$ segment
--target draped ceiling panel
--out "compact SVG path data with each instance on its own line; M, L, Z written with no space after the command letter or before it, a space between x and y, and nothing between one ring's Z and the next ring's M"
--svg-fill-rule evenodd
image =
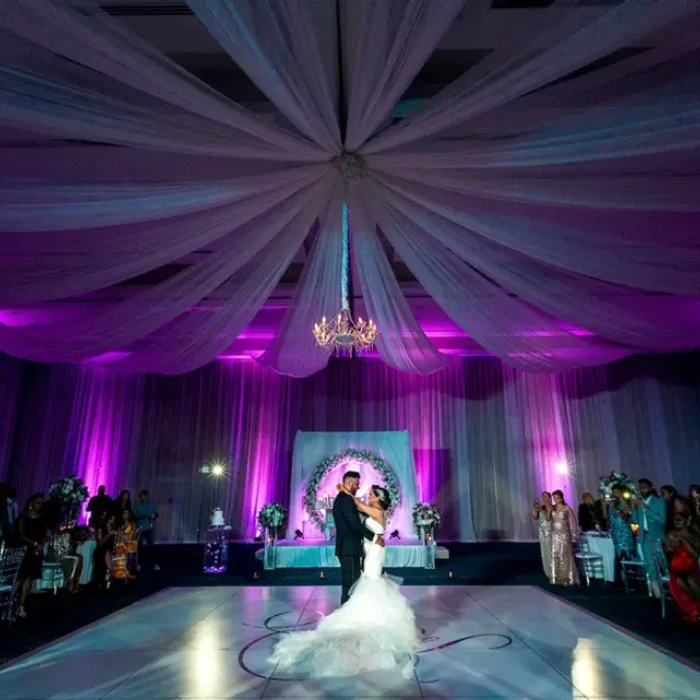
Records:
M38 138L35 148L0 147L0 349L19 357L45 362L108 361L117 369L175 374L198 368L227 350L277 289L301 249L308 255L284 317L260 361L284 375L307 376L326 366L327 358L313 343L312 322L340 307L343 211L348 211L354 270L364 306L379 325L378 353L395 369L427 375L449 362L420 325L391 264L397 256L441 311L484 350L523 370L547 371L604 363L635 352L688 350L700 346L700 75L692 40L700 26L700 7L690 0L628 0L606 4L554 0L522 39L488 56L397 118L396 105L454 27L486 26L491 3L483 0L388 0L384 2L305 0L187 0L189 10L275 112L254 113L178 63L93 0L0 0L0 121L6 133ZM484 124L518 124L506 139L483 136ZM130 283L144 274L154 281L147 288ZM565 348L553 349L552 336L566 336ZM630 53L627 61L611 61L620 50Z

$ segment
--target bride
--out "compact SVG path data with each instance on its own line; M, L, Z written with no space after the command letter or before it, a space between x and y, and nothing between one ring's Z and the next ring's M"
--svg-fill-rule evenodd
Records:
M416 627L414 614L395 582L382 573L386 548L365 540L363 573L351 591L351 596L347 603L320 621L316 629L309 631L296 631L285 635L276 646L270 660L280 672L291 671L310 677L329 677L350 676L373 671L402 667L406 678L413 675L413 658L419 647L419 633ZM340 485L337 489L353 497L359 511L367 515L365 526L377 535L384 534L385 515L390 505L389 492L382 487L372 486L367 505Z

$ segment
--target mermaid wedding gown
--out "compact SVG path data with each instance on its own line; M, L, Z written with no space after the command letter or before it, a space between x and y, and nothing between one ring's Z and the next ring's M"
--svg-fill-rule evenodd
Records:
M414 614L396 583L382 573L386 549L365 540L364 545L365 558L362 575L351 591L351 597L347 603L320 621L316 629L309 631L297 631L286 634L276 646L270 661L277 665L276 673L292 672L309 677L343 677L379 670L402 668L405 676L410 677L413 672L413 658L419 647L419 637ZM383 534L385 528L369 517L364 525L376 534Z

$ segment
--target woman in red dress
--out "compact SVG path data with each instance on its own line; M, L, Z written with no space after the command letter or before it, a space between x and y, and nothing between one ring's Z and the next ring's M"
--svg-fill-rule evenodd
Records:
M700 568L697 560L700 555L700 538L689 530L690 516L678 512L674 517L674 529L668 534L664 545L669 557L670 581L669 585L672 597L680 609L683 617L687 621L700 622Z

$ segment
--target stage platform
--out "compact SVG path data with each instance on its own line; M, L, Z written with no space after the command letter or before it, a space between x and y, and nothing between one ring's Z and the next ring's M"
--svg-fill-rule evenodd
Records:
M335 553L335 543L326 543L322 540L281 540L277 545L276 569L303 568L339 568L339 563ZM388 568L424 568L425 564L423 546L418 540L394 541L387 542L386 561L384 565ZM444 546L436 546L436 559L444 560L449 559L449 551ZM259 549L256 553L256 559L263 561L264 549Z
M267 660L276 642L292 629L308 630L338 606L340 587L293 587L227 587L170 589L141 601L44 648L0 668L0 700L142 700L262 698L537 698L541 700L583 700L587 698L658 698L691 700L699 697L700 672L623 631L537 588L476 586L402 588L415 611L422 638L414 677L407 679L395 671L360 674L352 678L318 680L280 674Z

